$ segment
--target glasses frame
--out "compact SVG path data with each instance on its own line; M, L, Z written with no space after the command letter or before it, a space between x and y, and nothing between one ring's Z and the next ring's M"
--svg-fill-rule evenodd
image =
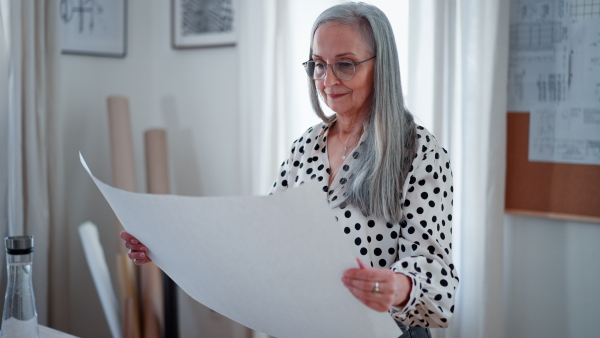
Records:
M312 59L302 63L308 76L314 80L323 80L325 77L327 72L327 68L341 62L346 63L352 64L354 67L354 74L349 78L341 78L336 72L335 67L332 67L333 74L339 79L343 81L347 81L352 79L356 73L356 66L366 62L375 58L376 56L367 59L359 62L345 61L337 61L330 64L322 62L325 64L325 70L322 77L318 78L314 78L314 63L317 62ZM309 74L309 65L312 61L313 65L313 75Z

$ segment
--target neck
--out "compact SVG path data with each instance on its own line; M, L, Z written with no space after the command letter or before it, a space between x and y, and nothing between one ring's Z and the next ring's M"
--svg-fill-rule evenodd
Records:
M351 120L338 118L336 122L337 130L338 135L342 138L349 137L353 134L361 135L362 133L363 119L357 119Z

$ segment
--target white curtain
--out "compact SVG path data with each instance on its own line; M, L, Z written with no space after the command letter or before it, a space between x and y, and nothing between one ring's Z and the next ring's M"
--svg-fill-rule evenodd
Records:
M50 150L54 143L52 140L55 135L52 128L53 98L51 80L56 64L56 1L3 1L0 7L2 21L1 54L0 69L1 125L3 129L0 152L2 166L0 170L2 182L0 186L0 219L8 224L2 227L3 235L34 235L34 242L33 278L39 322L47 325L49 321L49 286L59 275L49 273L51 267L60 269L60 264L53 264L56 256L51 254L51 204L58 202L51 199L51 186L55 181L50 178L55 172L49 167ZM62 288L66 287L63 279Z
M432 331L436 337L502 337L504 332L503 307L504 288L503 277L503 223L505 160L506 81L508 59L508 42L509 2L500 0L418 0L408 1L370 0L384 11L392 22L399 50L404 89L407 105L420 123L432 131L449 151L452 157L455 187L453 248L455 262L461 279L454 318L449 329ZM259 34L253 36L254 42L261 43L260 53L253 59L243 52L252 50L251 46L242 49L242 152L248 157L244 161L248 167L243 178L248 193L263 192L272 179L277 161L283 158L291 141L298 135L297 128L305 128L309 125L303 117L312 114L306 94L305 76L298 65L305 59L311 23L322 10L341 1L311 1L305 2L262 0L267 19Z
M8 15L9 13L8 2L0 1L0 239L8 235L8 226L9 222L8 213L8 193L9 173L8 151L9 147L8 143L9 125L9 102L10 56L9 34ZM0 267L0 286L6 286L5 269ZM0 249L0 262L5 262L5 250ZM0 248L4 248L4 244L0 242ZM1 292L5 289L0 288Z
M509 2L500 0L450 0L446 1L423 0L409 2L408 38L404 47L409 53L407 74L407 104L420 121L436 135L451 153L455 186L453 244L454 259L461 280L458 291L454 317L448 330L432 330L436 337L504 337L503 303L504 299L503 260L503 245L505 164L506 84L508 57Z
M240 133L242 160L243 165L242 172L243 191L247 194L266 194L275 179L278 164L287 157L292 141L298 137L310 126L319 122L310 105L308 96L307 77L301 62L308 60L308 52L312 23L323 10L342 1L338 0L307 0L303 1L285 0L262 0L242 5L242 29L240 39L240 64L241 68L240 91Z

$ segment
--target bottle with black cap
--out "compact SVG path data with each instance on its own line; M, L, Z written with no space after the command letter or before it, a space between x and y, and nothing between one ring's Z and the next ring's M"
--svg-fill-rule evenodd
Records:
M38 322L32 281L33 236L15 236L5 238L7 257L8 283L6 292L2 322L2 338L29 337L39 337Z

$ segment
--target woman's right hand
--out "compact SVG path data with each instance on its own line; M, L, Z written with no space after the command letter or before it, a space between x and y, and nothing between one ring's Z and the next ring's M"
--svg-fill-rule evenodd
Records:
M125 246L129 249L128 256L137 265L141 265L152 261L146 254L148 250L146 246L145 246L140 242L133 236L126 231L122 231L119 237L125 241Z

